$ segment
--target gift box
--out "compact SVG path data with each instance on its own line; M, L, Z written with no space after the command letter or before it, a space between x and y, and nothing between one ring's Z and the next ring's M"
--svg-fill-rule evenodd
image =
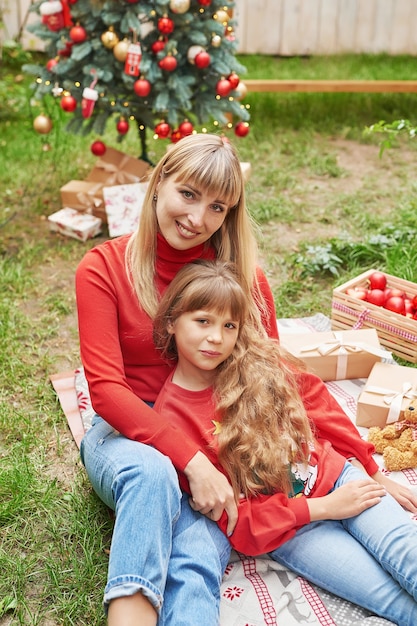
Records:
M71 208L66 207L47 217L51 232L58 232L63 235L71 237L84 242L88 239L93 238L101 232L102 223L101 219L89 214L80 212Z
M107 217L107 221L110 237L115 237L126 234L129 234L136 230L138 223L148 183L133 183L102 188L105 201L105 209Z
M95 165L88 175L86 180L92 182L100 183L104 186L109 187L115 185L130 184L142 182L147 179L151 171L149 164L144 161L128 155L111 147L107 147L105 152L97 161Z
M240 162L240 165L244 180L246 183L249 179L251 174L251 163L249 162Z
M310 333L306 334L282 335L279 343L289 352L304 362L309 371L319 376L324 381L359 378L367 378L374 364L383 359L391 358L391 354L381 348L376 329L358 330Z
M378 333L380 343L393 353L410 362L417 363L417 321L410 318L357 298L347 293L348 289L364 287L368 288L368 278L375 270L369 270L333 290L331 320L332 329L341 330L355 328L362 329L375 328ZM417 295L417 284L385 273L387 280L387 288L395 288L405 292L411 299Z
M104 207L104 200L102 190L103 185L99 182L76 180L71 180L60 188L61 196L61 200L63 207L69 207L83 213L89 213L106 222L106 215Z
M106 187L137 183L147 179L151 171L149 164L141 160L128 155L111 147L107 147L104 155L99 158L85 180L71 180L61 188L61 200L64 207L70 207L80 211L93 214L105 223L107 222L107 215L104 204L103 188Z
M402 418L405 410L408 406L411 399L417 398L417 368L385 363L376 363L373 367L364 388L359 396L357 404L356 425L366 427L377 426L381 428Z

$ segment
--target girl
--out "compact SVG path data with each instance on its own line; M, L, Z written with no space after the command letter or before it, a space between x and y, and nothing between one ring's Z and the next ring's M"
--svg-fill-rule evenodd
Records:
M233 486L239 510L238 521L230 538L231 545L238 551L251 555L269 553L272 558L325 589L402 626L417 624L417 527L399 503L416 514L417 500L411 492L383 476L372 456L373 446L363 440L319 378L306 372L280 350L276 341L268 339L253 320L252 309L246 298L247 285L233 266L219 262L200 262L182 269L164 294L154 324L154 341L164 357L176 361L176 369L169 375L154 406L161 415L166 415L187 436L191 436L218 469L228 476ZM227 511L218 518L218 508L200 510L218 520L219 525L227 534ZM180 472L181 487L190 493L186 476Z
M257 251L253 228L245 203L244 183L239 160L231 144L214 135L194 134L171 146L152 172L137 233L107 241L87 253L77 269L76 287L81 355L96 416L81 445L81 457L95 491L116 514L104 600L110 626L152 625L194 626L198 614L200 626L212 626L218 622L219 600L219 571L226 565L230 550L229 543L218 527L192 509L215 509L218 516L226 510L230 533L237 519L237 509L230 482L210 461L192 437L181 434L172 422L151 408L164 381L172 368L155 349L152 339L152 323L159 299L178 271L195 258L233 260L250 286L268 333L277 338L276 314L272 295L265 276L257 266ZM192 507L182 495L175 469L186 474L193 499Z

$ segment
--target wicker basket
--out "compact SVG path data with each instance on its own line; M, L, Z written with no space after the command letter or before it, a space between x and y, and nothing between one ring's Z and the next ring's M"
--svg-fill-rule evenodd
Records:
M380 343L393 353L402 358L413 363L417 363L417 321L354 297L346 293L347 289L358 287L368 287L368 278L376 270L369 270L334 289L332 303L331 325L333 330L344 329L375 328L378 334ZM412 299L417 293L417 284L387 274L387 287L401 289Z

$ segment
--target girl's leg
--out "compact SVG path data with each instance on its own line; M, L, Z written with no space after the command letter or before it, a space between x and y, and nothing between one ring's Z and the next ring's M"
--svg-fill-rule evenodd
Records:
M174 526L172 553L169 565L163 605L158 626L196 626L217 626L219 622L221 580L229 559L231 550L229 541L215 523L199 513L190 508L188 494L183 494L181 515Z
M361 520L364 513L348 521L349 530L345 526L346 519L342 522L329 520L311 523L299 530L293 538L271 553L271 557L308 580L329 591L401 626L411 626L417 623L417 602L394 578L390 571L386 571L386 553L391 567L404 574L409 584L409 591L417 586L417 538L416 531L410 518L394 500L385 495L380 504L367 510L373 514ZM339 485L348 480L363 478L363 474L349 464L341 475ZM381 563L370 553L367 546L362 545L362 539L369 540L378 555L383 550ZM382 548L377 547L380 539ZM412 555L406 555L409 549ZM356 536L350 535L354 531Z
M108 580L104 596L105 607L113 599L142 593L157 611L161 609L172 545L172 529L180 514L181 493L176 472L169 459L151 447L125 438L112 429L105 421L97 416L93 421L93 425L81 441L81 457L93 487L101 499L116 512L109 562Z

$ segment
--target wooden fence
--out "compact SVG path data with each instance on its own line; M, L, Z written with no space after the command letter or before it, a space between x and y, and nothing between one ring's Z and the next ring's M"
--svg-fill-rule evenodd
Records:
M417 54L417 0L235 0L235 15L237 22L236 32L240 53L258 53L287 56L298 55L323 55L343 53L358 53ZM11 38L17 35L27 15L31 0L0 0L0 8L5 26L0 37ZM24 45L30 49L36 49L43 45L28 33L24 33L23 39ZM33 14L29 19L34 19Z

